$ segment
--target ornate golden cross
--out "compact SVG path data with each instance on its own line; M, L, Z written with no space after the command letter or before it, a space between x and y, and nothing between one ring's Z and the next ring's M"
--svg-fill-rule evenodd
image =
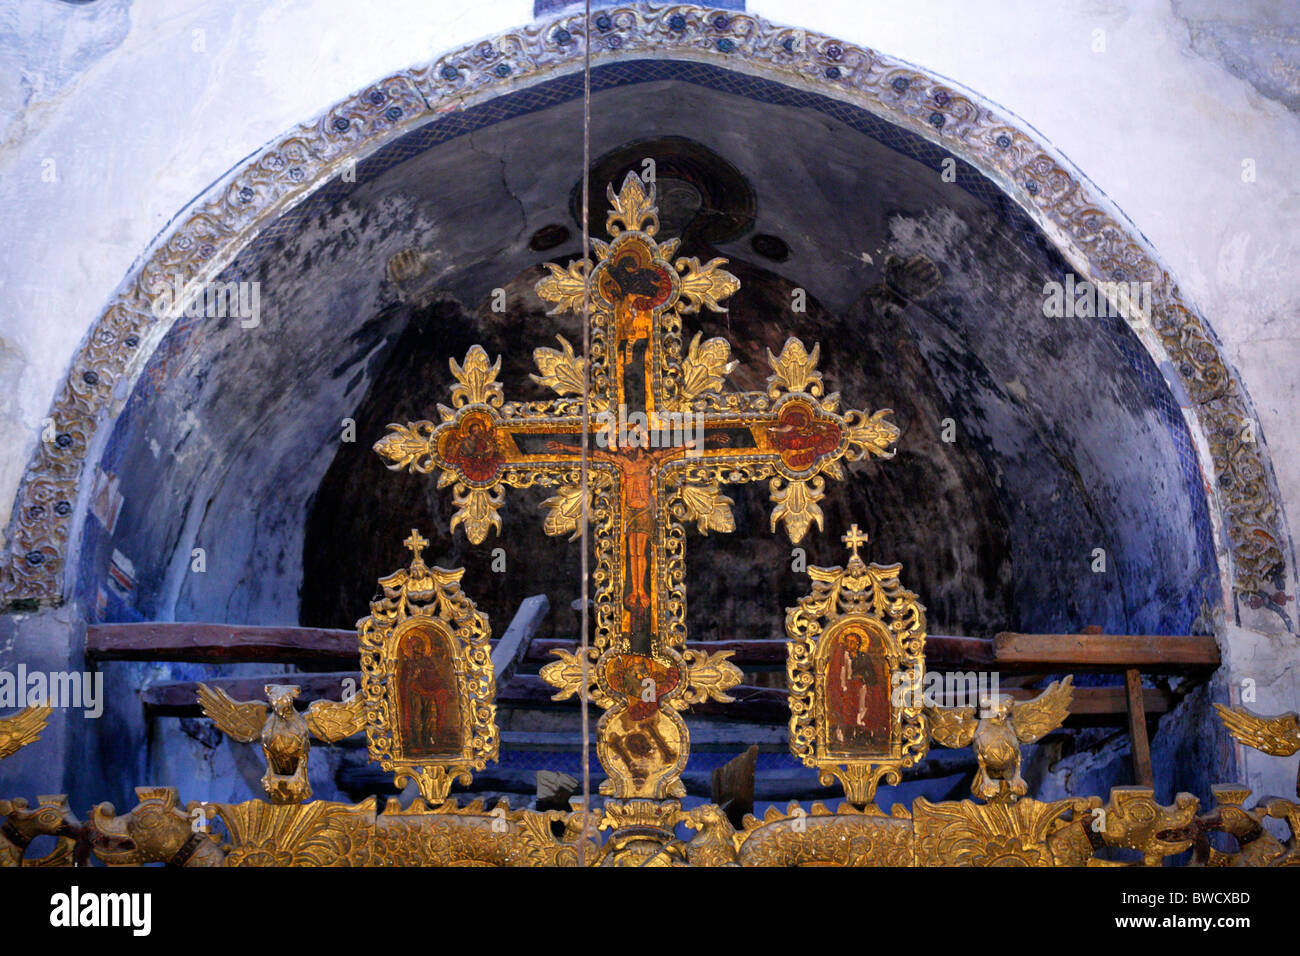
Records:
M677 711L711 696L722 701L741 675L720 653L709 657L685 650L684 522L694 521L701 532L734 530L734 519L721 485L768 480L773 503L772 529L782 522L793 543L800 541L814 521L821 527L825 477L844 478L841 462L886 453L899 431L886 417L890 411L839 413L839 395L825 395L815 347L810 354L798 339L788 339L779 357L767 354L772 369L766 392L721 392L734 366L726 340L694 337L682 356L682 315L718 304L740 287L717 258L702 266L697 259L672 258L678 240L656 243L657 210L639 178L629 173L618 195L609 187L608 243L593 239L598 262L549 267L536 292L558 312L582 309L585 275L591 272L589 502L581 502L582 395L589 379L582 359L561 336L561 349L536 348L537 380L561 397L548 401L505 403L496 363L475 345L460 365L453 361L452 407L439 406L441 421L394 424L374 448L395 469L439 473L439 487L453 486L453 529L463 524L470 542L479 544L499 522L505 487L555 486L543 528L549 536L577 531L584 515L594 523L596 623L592 649L591 687L581 688L581 660L567 653L541 673L565 697L581 691L608 710L600 724L597 753L612 778L604 789L616 797L680 795L689 737Z
M419 534L418 529L412 529L411 535L403 543L405 547L412 551L414 558L421 558L423 549L428 546L429 541Z
M850 528L846 534L841 537L841 541L851 549L853 557L858 558L858 548L869 541L866 533L861 531L855 522Z

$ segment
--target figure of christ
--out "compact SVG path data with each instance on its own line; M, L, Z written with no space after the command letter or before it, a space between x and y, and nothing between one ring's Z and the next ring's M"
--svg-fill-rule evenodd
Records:
M871 652L871 638L868 634L848 633L839 638L831 654L827 673L828 709L834 742L847 751L877 752L889 742L889 722L888 684L884 659Z
M652 541L656 525L656 479L659 471L666 462L681 457L696 446L692 439L677 447L651 450L648 431L639 424L628 430L626 445L620 449L614 431L610 428L609 450L590 448L589 453L594 460L611 464L618 468L620 475L622 525L621 533L625 575L623 605L627 613L625 633L629 638L631 652L648 655L651 650L651 619L650 575L653 571ZM546 445L550 450L580 453L582 448L550 440Z
M621 388L620 401L632 407L643 405L648 413L654 414L654 403L649 356L653 323L653 310L667 301L672 292L672 279L662 268L649 262L649 249L638 247L640 255L632 249L626 250L609 264L602 283L606 297L613 304L616 330L616 348L621 359L619 378ZM628 378L625 371L639 367L638 380ZM638 345L645 343L642 357L638 360Z

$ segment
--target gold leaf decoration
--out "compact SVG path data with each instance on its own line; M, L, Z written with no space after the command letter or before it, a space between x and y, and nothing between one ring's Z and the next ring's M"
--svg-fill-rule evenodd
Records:
M485 540L489 527L495 528L499 534L501 527L499 510L504 502L504 490L500 488L474 489L466 490L464 485L458 484L453 491L453 502L458 508L450 522L449 530L454 532L457 526L463 523L468 540L473 544L480 544Z
M534 350L533 358L542 375L531 374L530 378L536 383L552 389L559 395L582 394L585 387L584 360L576 356L570 343L562 336L556 335L563 351L541 346Z
M730 345L724 338L716 337L701 343L702 333L697 333L692 340L682 366L681 401L688 402L703 393L721 390L726 378L739 363L730 359Z
M768 392L770 397L775 398L783 391L806 392L814 396L820 396L823 392L822 374L816 368L819 357L820 344L814 345L812 352L808 352L800 339L791 336L785 343L779 357L773 355L770 349L766 353L774 373L768 379Z
M1300 715L1290 712L1273 717L1255 714L1247 708L1231 708L1215 702L1214 706L1225 726L1235 739L1252 748L1267 754L1278 756L1290 756L1300 750Z
M582 509L581 488L578 484L567 483L559 486L556 495L545 500L542 506L548 509L544 522L544 533L549 536L557 536L571 532L570 541L580 537L580 521ZM589 499L592 488L589 483ZM590 514L590 499L587 506Z
M556 648L551 651L559 659L543 666L538 673L544 681L557 689L557 693L553 695L552 700L561 701L579 692L582 686L582 668L581 651L571 653L561 648ZM597 669L596 662L600 652L598 648L590 647L587 670L588 688L588 699L599 707L608 708L614 702L596 686Z
M887 452L888 447L901 435L901 430L892 422L886 418L893 413L892 409L885 408L877 411L869 417L863 412L855 410L848 411L844 417L850 449L846 456L851 460L858 460L869 454L884 458L892 458L896 452Z
M545 264L552 274L537 282L536 292L543 301L554 304L547 315L554 315L568 311L581 313L585 284L585 272L590 266L589 260L584 259L564 267L549 262Z
M363 694L356 694L351 700L340 702L324 699L315 700L310 704L304 717L308 727L315 736L326 742L337 742L365 729L366 723L366 700Z
M458 408L468 404L484 403L499 407L503 401L503 386L495 380L501 366L501 356L494 363L490 363L486 352L480 345L473 345L467 354L463 364L458 365L454 359L449 359L450 368L458 383L451 390L453 405Z
M721 494L720 488L715 485L686 484L681 487L681 496L686 507L688 520L695 520L701 533L706 534L710 531L729 533L735 529L735 522L731 509L732 499Z
M823 513L817 503L824 497L825 481L818 475L809 480L785 482L782 478L773 478L770 484L772 502L777 505L772 512L770 525L772 530L776 529L778 522L784 522L791 542L797 544L804 536L814 521L820 530L823 526Z
M734 651L718 651L711 654L691 648L682 655L688 666L687 686L683 693L672 698L671 703L680 710L710 698L722 703L732 702L733 698L725 692L740 684L743 678L742 672L728 660Z
M0 719L0 760L37 741L46 724L53 707L47 703L38 703L27 707L9 718Z
M623 230L642 231L653 237L658 228L658 216L654 201L654 186L647 191L639 176L634 172L629 172L625 178L620 192L616 195L611 182L607 187L607 195L612 207L607 219L606 228L610 236L618 236Z
M683 274L680 283L680 303L678 311L684 314L696 312L703 305L716 312L728 311L718 301L735 293L741 287L738 278L719 267L728 260L717 257L701 267L698 258L679 258L675 263L677 270Z
M372 447L387 463L388 470L399 470L407 468L416 473L427 474L436 467L432 437L435 426L431 421L420 421L405 425L390 422L386 427L391 430Z

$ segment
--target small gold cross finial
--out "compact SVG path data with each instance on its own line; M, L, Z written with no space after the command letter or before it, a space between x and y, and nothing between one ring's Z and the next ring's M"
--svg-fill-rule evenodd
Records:
M421 552L430 542L421 536L417 529L412 529L411 536L403 542L404 546L411 550L416 559L421 558Z
M849 530L841 539L852 551L853 557L858 558L858 548L869 540L866 533L861 531L856 523L851 526Z

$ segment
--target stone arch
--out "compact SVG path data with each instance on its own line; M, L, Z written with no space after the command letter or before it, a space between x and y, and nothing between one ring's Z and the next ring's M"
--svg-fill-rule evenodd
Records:
M908 64L807 31L774 25L753 16L685 7L605 9L593 18L592 66L609 74L626 64L653 61L760 77L798 94L853 105L916 135L998 185L1082 275L1092 281L1151 283L1153 307L1130 324L1152 358L1187 394L1184 410L1209 500L1221 582L1238 594L1258 595L1289 586L1286 530L1262 436L1243 387L1226 363L1210 326L1182 297L1172 277L1134 229L1083 176L1015 120L982 103L975 95ZM573 14L477 42L374 83L253 156L182 214L123 285L83 342L50 411L48 431L29 464L13 510L0 587L10 605L58 604L66 595L68 544L92 503L88 467L103 450L103 435L175 318L153 314L155 296L179 275L186 287L212 280L253 242L273 236L285 213L406 135L442 122L443 135L454 135L458 116L507 92L536 88L539 96L568 94L547 82L575 77L583 65L584 23Z

